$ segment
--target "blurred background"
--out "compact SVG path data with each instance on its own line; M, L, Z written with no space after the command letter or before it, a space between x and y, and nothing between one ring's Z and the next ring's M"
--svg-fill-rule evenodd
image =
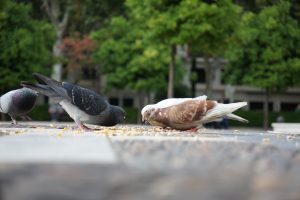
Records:
M251 122L245 126L268 128L272 122L300 122L300 116L300 33L300 1L294 0L145 0L64 0L0 0L0 94L19 87L21 80L33 81L31 74L37 72L50 76L59 81L67 81L91 88L105 96L110 103L124 107L127 112L127 123L136 123L140 121L140 110L145 104L154 103L164 98L177 97L195 97L205 94L211 99L226 103L240 101L249 101L248 107L236 113ZM32 120L69 120L68 116L58 106L50 104L47 98L40 97L38 105L31 113ZM243 126L238 122L230 121L230 126ZM1 120L8 120L7 116L2 115Z

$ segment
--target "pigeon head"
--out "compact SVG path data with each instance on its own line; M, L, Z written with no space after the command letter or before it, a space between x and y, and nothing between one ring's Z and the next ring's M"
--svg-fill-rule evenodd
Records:
M155 108L150 108L146 110L145 110L142 116L142 120L146 122L154 121L154 120L157 115L159 111L159 109Z
M114 115L114 118L116 123L120 123L124 121L125 121L125 113L124 109L118 106L112 106L113 111Z
M149 117L150 111L150 110L154 109L154 105L152 104L150 105L146 105L141 111L142 118L142 122L145 122L148 117Z
M144 110L146 111L142 112L142 122L147 122L149 118L150 114L150 110Z
M36 102L37 96L38 96L36 91L33 90L28 88L24 88L17 90L19 92L17 92L12 96L13 102L17 108L17 110L22 111L30 111L34 106Z

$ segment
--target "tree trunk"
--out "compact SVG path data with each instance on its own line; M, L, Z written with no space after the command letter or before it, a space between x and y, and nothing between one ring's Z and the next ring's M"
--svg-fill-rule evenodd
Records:
M169 68L169 72L168 89L168 93L167 97L169 98L173 98L174 96L174 92L175 76L175 66L176 62L175 64L176 52L176 45L172 45L171 48L171 60Z
M50 21L55 28L56 32L56 42L54 43L52 51L53 51L53 55L56 59L56 63L53 65L51 77L57 81L61 81L62 79L62 64L59 60L62 56L61 45L63 41L63 37L66 30L69 19L69 14L71 9L71 5L72 5L69 0L68 3L64 11L62 8L62 1L56 0L43 0L43 4L42 6L44 9ZM54 104L54 102L51 98L49 101L50 104Z
M212 99L213 98L212 93L212 67L209 59L211 58L208 56L204 56L205 70L205 80L206 78L205 83L206 81L205 86L205 93L208 97Z
M191 80L191 93L192 97L195 97L196 95L196 80ZM195 71L196 67L196 57L192 57L191 65L192 65L191 69L191 73L192 75Z
M264 107L263 106L264 114L264 129L268 129L269 127L269 100L270 94L268 89L266 89L265 92Z
M56 42L54 43L53 50L53 54L57 61L53 66L52 76L51 77L58 81L61 81L62 77L62 63L58 59L62 56L61 45L63 41L63 37L65 33L69 19L69 14L71 10L72 3L69 0L68 3L64 11L63 9L62 2L57 0L43 0L43 5L42 5L50 21L55 28L56 30Z
M57 30L57 38L55 43L53 47L53 54L56 59L60 59L62 56L62 52L60 47L61 47L63 39L61 34L59 30ZM53 65L52 73L51 77L56 80L59 81L63 80L62 79L62 63L58 61Z

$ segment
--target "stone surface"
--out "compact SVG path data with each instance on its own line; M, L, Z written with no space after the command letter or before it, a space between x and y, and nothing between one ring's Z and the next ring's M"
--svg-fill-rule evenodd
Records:
M44 163L67 162L100 163L110 163L117 162L115 154L105 136L91 137L66 137L62 138L50 137L43 137L28 136L25 135L21 136L17 136L1 138L0 141L0 158L1 162L8 163Z
M48 199L58 199L62 200L77 199L97 200L106 199L118 200L159 199L166 200L199 199L215 200L220 199L279 200L286 199L295 200L300 199L300 157L299 136L294 134L285 134L249 129L215 130L208 129L199 133L162 130L146 126L130 126L124 125L111 128L96 127L100 129L91 133L82 133L77 131L73 124L63 124L36 123L32 124L25 124L20 128L13 128L5 124L0 129L2 136L0 136L0 148L3 152L2 144L7 147L3 149L15 151L15 157L19 156L16 146L24 145L23 152L29 149L42 148L34 144L45 144L55 152L58 144L62 149L62 153L68 153L74 157L78 154L77 162L69 162L65 160L44 162L3 162L0 158L0 199L6 200L23 199L27 200ZM101 149L99 141L107 141L115 156L116 162L93 162L102 153L96 149ZM82 153L78 142L86 149L92 148L91 157L87 160L89 152ZM20 141L19 145L9 145L8 141L16 138ZM78 163L80 159L85 161Z
M0 137L0 161L3 163L72 163L113 163L117 162L117 158L106 136L102 135L88 134L80 135L70 129L57 129L26 128L2 128L3 137Z
M285 134L300 134L300 123L272 123L272 127L274 131L275 132L279 132Z

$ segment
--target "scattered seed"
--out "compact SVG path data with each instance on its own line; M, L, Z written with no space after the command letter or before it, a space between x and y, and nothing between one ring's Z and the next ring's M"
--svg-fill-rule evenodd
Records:
M21 134L27 132L27 130L25 129L19 129L21 130L16 130L15 133L17 134Z
M270 138L263 138L262 141L264 144L269 144L270 142Z

